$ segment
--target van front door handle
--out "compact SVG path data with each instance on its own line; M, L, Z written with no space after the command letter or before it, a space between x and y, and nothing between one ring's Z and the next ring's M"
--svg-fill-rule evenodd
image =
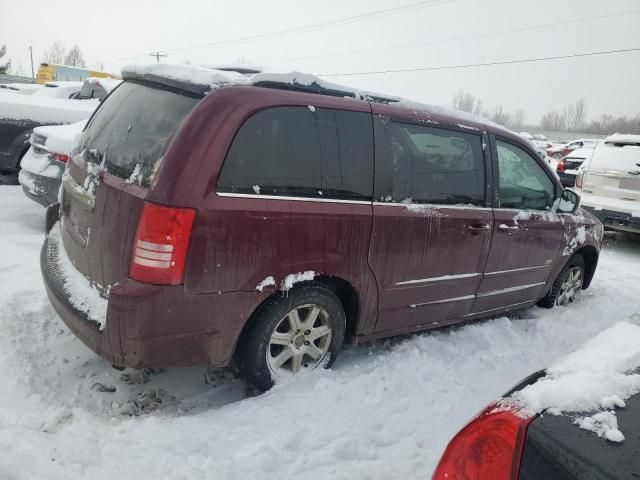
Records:
M467 226L467 230L472 234L478 234L483 232L487 232L491 230L491 225L487 224L477 224L475 225L469 225Z
M519 228L517 225L511 226L505 224L501 224L498 226L498 230L504 232L513 232L518 230Z

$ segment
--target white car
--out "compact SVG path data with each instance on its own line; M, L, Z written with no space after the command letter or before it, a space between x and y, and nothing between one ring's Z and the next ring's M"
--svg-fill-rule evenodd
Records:
M67 99L71 98L80 91L83 85L83 82L62 81L51 81L45 83L43 88L36 90L32 95L33 97L44 98L52 98Z
M30 83L7 83L5 84L0 84L0 91L7 92L11 92L26 95L31 95L44 86L40 84Z
M68 125L59 125L36 127L30 139L31 146L22 159L18 179L26 196L45 207L56 202L63 172L72 150L79 139L87 120L82 121Z
M576 186L582 189L581 205L600 219L606 228L629 232L640 233L640 135L613 134L596 147L589 162L585 162L576 180Z

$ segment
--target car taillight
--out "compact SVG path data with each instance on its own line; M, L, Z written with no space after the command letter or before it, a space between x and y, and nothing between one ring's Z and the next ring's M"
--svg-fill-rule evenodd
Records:
M130 277L138 281L155 284L174 285L183 283L185 270L186 260L193 224L196 216L196 210L184 208L174 208L145 202L139 220L131 259L130 272Z
M447 447L433 475L431 480L517 480L519 469L526 430L532 418L524 418L516 411L494 406L490 406L460 431L451 441Z
M566 167L564 159L562 159L558 162L557 166L556 171L560 173L564 172Z
M69 155L65 154L55 153L53 154L54 160L56 160L65 163L69 160Z

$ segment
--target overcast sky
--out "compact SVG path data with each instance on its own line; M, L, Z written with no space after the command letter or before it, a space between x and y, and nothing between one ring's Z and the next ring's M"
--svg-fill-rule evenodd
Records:
M155 61L148 53L223 42L353 17L352 21L279 36L173 52L162 62L208 64L243 61L319 74L329 74L471 64L640 47L640 0L428 0L406 0L242 1L153 1L31 0L27 2L0 0L0 45L6 43L14 68L30 74L28 46L33 45L35 67L46 49L56 38L68 45L79 44L89 64L104 63L105 70L118 73L122 64L133 61ZM624 53L531 63L396 73L325 77L331 81L409 98L422 102L449 105L455 92L463 90L480 96L486 109L500 104L509 111L525 108L528 122L537 122L543 113L583 96L587 98L589 119L606 112L615 115L635 115L640 113L640 51ZM379 17L361 17L372 12L421 3L414 8ZM119 60L136 55L140 57L124 61ZM562 25L533 28L554 23Z

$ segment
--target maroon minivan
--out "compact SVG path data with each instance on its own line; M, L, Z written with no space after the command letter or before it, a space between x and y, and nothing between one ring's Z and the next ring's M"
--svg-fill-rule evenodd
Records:
M218 71L209 82L205 68L160 66L123 72L124 82L105 100L91 118L64 175L59 203L47 210L47 235L40 258L49 300L70 329L89 347L117 367L161 367L203 364L221 367L234 361L253 385L266 390L280 377L333 363L344 341L363 341L468 321L536 304L547 307L570 304L591 281L597 263L604 227L580 208L578 195L566 189L526 140L499 126L436 108L413 106L393 98L362 95L314 81L263 74L226 80Z

